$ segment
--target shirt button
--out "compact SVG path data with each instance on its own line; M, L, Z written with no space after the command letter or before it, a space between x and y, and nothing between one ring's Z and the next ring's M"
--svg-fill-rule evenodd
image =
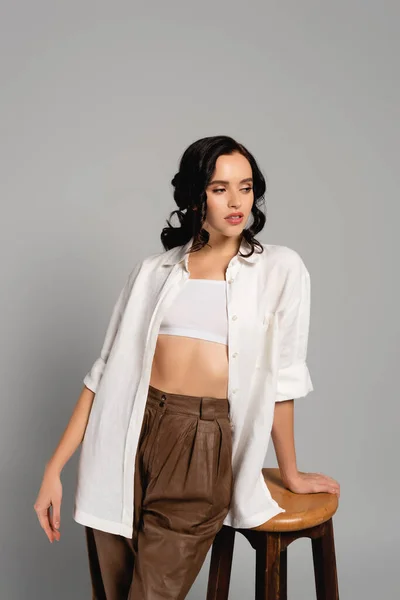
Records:
M230 278L228 281L228 283L232 283L233 282L233 278Z
M232 318L232 320L236 320L238 318L237 315L233 315Z
M233 358L236 358L238 355L237 351L236 353L235 351L232 355Z
M237 393L238 389L236 388L232 390L233 395L234 394Z

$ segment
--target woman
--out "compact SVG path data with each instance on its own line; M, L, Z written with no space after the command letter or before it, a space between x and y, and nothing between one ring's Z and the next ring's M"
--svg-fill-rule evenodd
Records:
M46 468L34 508L50 542L60 539L61 469L82 441L73 519L84 525L94 598L108 600L158 598L179 600L185 598L202 565L215 536L223 524L239 527L256 527L284 510L272 499L261 471L271 435L284 483L294 493L340 492L336 480L318 473L301 473L296 468L293 428L293 398L307 395L313 388L306 362L310 303L310 277L300 254L288 247L257 242L254 236L263 228L266 219L259 207L265 195L265 181L252 154L241 144L226 135L202 138L189 146L181 158L179 171L172 181L180 227L167 226L160 237L166 251L149 256L134 266L115 304L99 357L83 380L85 384L66 431Z

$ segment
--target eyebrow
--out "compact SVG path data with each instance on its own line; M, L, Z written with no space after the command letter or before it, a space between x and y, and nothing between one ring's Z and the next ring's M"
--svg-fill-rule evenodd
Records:
M229 181L221 180L214 180L210 182L209 185L216 184L218 183L221 184L229 185ZM243 179L238 183L253 182L253 178L251 177Z

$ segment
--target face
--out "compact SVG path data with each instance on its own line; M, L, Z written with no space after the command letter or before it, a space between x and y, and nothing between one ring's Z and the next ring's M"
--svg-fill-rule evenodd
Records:
M213 175L206 190L207 200L207 213L205 222L203 226L213 237L220 235L234 237L241 235L250 215L254 199L252 172L251 165L242 154L236 152L231 155L222 155L218 157ZM243 214L242 221L227 221L226 217L233 212L239 212Z

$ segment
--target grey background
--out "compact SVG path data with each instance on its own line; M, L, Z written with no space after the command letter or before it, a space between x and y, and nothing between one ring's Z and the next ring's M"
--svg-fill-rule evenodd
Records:
M296 400L296 444L299 469L326 473L341 482L340 506L334 523L341 600L366 600L399 595L398 572L398 398L398 305L399 73L399 4L387 1L287 2L152 3L23 1L1 3L0 57L1 65L1 334L0 528L0 599L89 599L90 587L83 528L71 519L78 451L64 468L60 542L50 545L32 510L44 468L67 423L82 386L82 379L97 355L115 297L134 262L162 248L159 236L174 205L170 183L184 148L199 137L224 133L240 139L255 155L268 181L267 226L258 238L263 242L287 245L299 251L308 267L312 283L312 310L308 361L315 391L306 398ZM310 540L300 540L289 548L289 599L314 598ZM253 598L255 558L251 546L238 534L231 583L231 599ZM210 554L189 595L191 600L204 598ZM276 465L271 443L265 465Z

